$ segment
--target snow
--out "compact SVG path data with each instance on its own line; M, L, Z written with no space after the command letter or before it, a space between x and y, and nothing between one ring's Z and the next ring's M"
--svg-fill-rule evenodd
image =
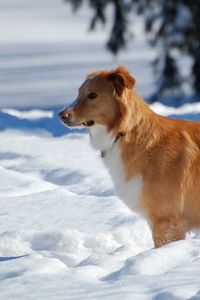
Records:
M92 34L87 41L84 24L88 23L86 9L75 18L63 2L46 0L40 1L9 0L0 2L0 39L1 43L0 56L1 65L0 76L0 212L0 300L37 300L81 300L85 299L154 300L200 299L200 232L190 233L184 241L175 242L158 249L154 249L150 230L145 219L130 210L115 196L112 183L107 171L103 165L98 152L93 150L86 131L71 131L60 124L56 115L60 107L75 97L76 89L87 72L94 68L111 67L120 62L125 62L136 75L138 82L138 89L142 95L148 95L153 88L149 63L154 54L140 37L136 39L134 49L122 54L115 62L102 46L103 33ZM198 119L200 111L198 103L188 104L179 108L170 108L155 102L151 108L160 114ZM70 25L72 29L68 35L64 29ZM80 39L75 35L80 30ZM33 34L27 34L32 27Z
M1 110L2 112L18 118L20 119L37 120L43 118L52 118L53 116L53 112L51 111L47 111L36 109L29 110L25 110L21 111L16 109L9 109L5 108Z
M191 104L185 104L178 108L172 107L168 107L159 102L156 102L151 105L151 109L157 113L163 115L167 116L170 115L175 115L179 116L185 114L196 114L200 113L200 104L199 102Z
M49 106L60 106L75 99L77 91L77 87L81 84L86 74L95 69L112 68L117 64L122 63L126 64L136 77L138 82L138 89L146 96L153 93L153 89L152 85L153 79L152 71L149 67L150 60L155 57L155 51L148 47L148 52L142 47L147 44L142 36L140 27L137 20L133 22L136 29L136 35L138 42L134 45L131 43L126 52L122 52L119 56L113 57L105 48L106 41L109 28L103 28L98 31L92 32L88 32L89 21L92 15L90 10L85 9L74 15L70 7L61 0L36 0L32 1L18 0L12 0L4 1L0 0L0 40L1 44L0 53L0 108L49 108Z
M145 220L137 214L131 212L114 194L111 182L98 154L91 148L88 135L68 135L56 139L50 136L35 133L29 134L19 131L8 130L0 133L1 183L1 218L0 257L1 299L15 299L17 293L21 299L27 299L27 294L32 299L99 299L103 297L107 299L126 299L152 299L162 293L169 294L180 299L186 299L196 294L200 289L199 277L200 257L200 241L197 234L189 237L184 241L176 242L156 250L152 249L153 244L149 228ZM13 289L8 288L13 285ZM12 151L10 147L12 142Z
M171 299L177 299L186 299L196 294L200 289L199 278L200 256L200 242L198 234L189 236L187 240L174 243L156 250L152 249L152 241L150 231L146 222L142 217L131 212L114 195L111 182L106 171L103 167L98 154L92 150L87 135L68 135L56 139L50 136L35 133L29 134L19 131L8 130L0 133L1 185L1 218L0 257L1 299L16 299L16 294L21 299L27 299L27 295L32 299L99 299L103 297L107 299L126 299L157 299ZM13 285L13 289L8 288ZM10 146L12 142L12 151Z

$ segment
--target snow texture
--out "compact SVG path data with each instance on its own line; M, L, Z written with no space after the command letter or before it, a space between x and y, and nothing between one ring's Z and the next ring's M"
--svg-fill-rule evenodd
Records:
M0 1L0 59L1 63L0 78L0 218L0 299L5 300L63 300L103 299L114 300L155 300L200 299L200 236L198 232L189 234L185 240L173 243L154 250L150 230L145 219L131 211L115 196L111 180L99 157L99 153L91 148L88 135L85 131L71 132L59 123L56 114L60 107L65 104L64 97L72 98L85 73L94 68L113 67L117 62L126 63L138 78L138 89L144 95L153 90L149 63L153 55L140 35L135 39L134 50L130 49L115 63L101 45L104 37L101 33L91 35L86 43L87 8L74 17L64 2L56 0L31 1L21 0ZM180 108L170 108L155 102L151 108L162 114L197 119L200 111L199 105L194 103ZM137 24L139 34L141 29Z

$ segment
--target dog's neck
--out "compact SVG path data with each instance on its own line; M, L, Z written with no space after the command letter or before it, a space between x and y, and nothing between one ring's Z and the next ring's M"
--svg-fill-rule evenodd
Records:
M109 127L102 125L95 125L90 128L90 134L91 144L93 148L100 151L103 158L119 141L126 134L126 143L129 143L130 139L132 144L139 144L145 146L149 141L150 136L151 128L153 128L152 118L152 114L155 115L137 93L133 91L129 96L127 106L124 107L124 111L121 117L112 129L109 129Z
M112 149L113 146L114 148L114 146L119 140L121 138L126 134L122 132L118 132L113 143L113 144L110 150ZM101 153L101 158L104 158L106 155L108 150L102 150Z
M100 125L96 125L90 128L90 137L91 143L94 149L98 150L101 152L101 156L102 158L105 157L106 153L112 149L113 147L119 140L121 138L125 135L124 134L123 132L119 132L115 135L117 136L112 136L107 130L106 126Z

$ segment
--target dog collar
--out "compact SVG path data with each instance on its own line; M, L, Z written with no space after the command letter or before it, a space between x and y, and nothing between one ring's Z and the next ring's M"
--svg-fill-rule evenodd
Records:
M119 139L125 135L126 134L122 132L118 132L112 146L110 150L112 149L115 144L119 141ZM107 150L102 150L101 153L101 158L104 158L106 156Z

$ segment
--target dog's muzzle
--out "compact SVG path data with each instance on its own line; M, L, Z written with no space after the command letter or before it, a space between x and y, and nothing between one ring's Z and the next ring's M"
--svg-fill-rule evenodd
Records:
M70 127L73 126L79 126L90 127L94 125L96 123L92 120L87 121L80 123L76 123L74 120L73 116L70 111L70 109L65 109L65 110L60 111L58 115L61 121L61 122Z

